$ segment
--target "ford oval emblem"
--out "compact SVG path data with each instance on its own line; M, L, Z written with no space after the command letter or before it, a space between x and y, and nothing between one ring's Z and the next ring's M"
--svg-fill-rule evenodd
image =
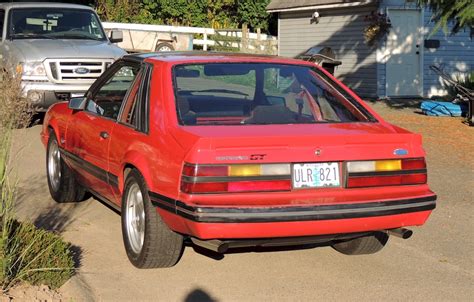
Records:
M90 72L91 71L87 68L83 67L79 67L75 69L74 68L74 72L77 74L86 74Z
M393 153L395 155L401 156L408 155L408 150L404 149L395 149Z

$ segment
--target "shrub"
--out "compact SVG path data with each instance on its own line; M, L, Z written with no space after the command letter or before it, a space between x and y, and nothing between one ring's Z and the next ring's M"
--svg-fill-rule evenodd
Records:
M456 74L453 79L457 83L465 88L470 90L474 90L474 72L470 72L470 73L463 75ZM456 88L455 85L453 85L449 83L445 83L445 86L448 92L448 95L452 98L456 97L459 92Z
M15 190L18 182L11 175L11 165L12 161L11 154L12 139L15 129L27 126L30 122L32 111L27 101L21 95L20 77L9 74L0 65L0 283L4 291L8 289L18 281L24 281L34 284L44 284L56 289L71 277L74 271L74 261L68 244L63 241L60 236L45 230L38 229L32 224L15 220L14 213Z
M7 288L18 281L25 281L34 285L44 284L54 288L58 288L66 282L74 273L74 262L69 244L63 241L59 235L48 231L36 228L33 224L25 222L19 222L13 219L9 231L8 242L5 247L5 267L3 285Z

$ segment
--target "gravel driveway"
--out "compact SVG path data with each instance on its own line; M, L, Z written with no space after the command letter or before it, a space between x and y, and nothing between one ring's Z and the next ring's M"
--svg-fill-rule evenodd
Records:
M474 128L463 125L461 119L428 117L415 113L413 109L393 109L381 103L373 103L372 106L388 120L400 126L422 134L425 148L428 155L429 183L438 196L438 206L425 226L421 228L414 228L414 235L408 241L392 237L386 247L378 254L366 256L344 256L327 247L309 247L302 249L264 249L240 251L219 256L188 246L177 266L169 269L137 270L128 262L122 243L119 215L95 199L76 204L55 204L49 196L45 174L45 151L39 140L40 125L18 133L17 141L26 142L26 147L17 153L16 165L20 181L18 208L20 216L48 228L62 232L65 238L73 244L78 254L78 274L61 289L63 296L77 300L122 301L265 301L356 300L467 300L474 300L474 238L473 234L474 170Z

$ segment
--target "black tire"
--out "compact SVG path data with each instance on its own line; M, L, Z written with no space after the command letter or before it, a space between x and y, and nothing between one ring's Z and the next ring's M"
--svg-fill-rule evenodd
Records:
M345 241L338 242L333 244L332 247L339 252L343 254L350 255L356 255L373 254L381 250L385 245L389 239L389 235L383 232L377 232L369 235Z
M122 225L122 232L125 249L128 257L130 261L135 267L143 269L172 267L178 262L181 256L183 248L183 236L171 230L162 220L155 207L151 204L146 183L141 174L136 170L131 170L125 181L122 199L122 213L121 217ZM137 184L141 195L143 203L142 205L144 214L144 223L139 221L138 224L144 224L144 233L142 245L134 248L133 237L131 240L130 230L131 228L127 222L130 211L129 203L131 203L131 190L137 190Z
M51 129L47 146L46 159L46 171L49 190L52 197L57 203L74 202L78 202L83 200L85 195L85 190L76 180L73 172L69 166L64 161L59 151L58 142L55 133ZM59 157L57 160L59 172L57 181L54 185L51 175L50 162L50 152L52 152L54 147L58 152L57 156Z
M175 50L174 47L171 43L165 42L158 42L155 47L155 52L169 51L173 51Z

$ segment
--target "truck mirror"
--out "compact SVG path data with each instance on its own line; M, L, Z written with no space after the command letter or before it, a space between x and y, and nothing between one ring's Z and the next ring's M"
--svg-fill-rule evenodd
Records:
M73 110L83 110L85 107L86 102L86 98L84 97L75 97L77 98L72 98L69 100L68 107Z
M122 31L114 30L113 29L110 33L109 38L110 42L113 43L118 43L123 41L123 35Z

